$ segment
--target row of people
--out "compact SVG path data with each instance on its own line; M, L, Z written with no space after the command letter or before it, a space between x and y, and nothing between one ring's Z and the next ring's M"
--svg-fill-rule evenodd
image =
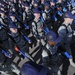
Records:
M16 49L15 46L21 51L27 54L28 58L32 60L33 61L32 57L28 54L29 52L29 44L27 39L26 39L29 34L32 33L35 38L39 43L42 50L42 59L43 65L49 68L51 68L51 74L58 75L59 66L58 65L59 63L57 62L60 57L60 53L63 51L58 52L58 45L64 50L64 54L66 52L70 55L69 58L70 62L72 57L70 45L72 37L74 33L74 29L73 31L71 27L72 25L73 20L74 22L75 17L71 12L74 7L70 1L68 0L67 1L59 0L57 2L54 0L38 0L40 1L36 0L28 1L22 0L24 1L18 0L20 1L14 0L12 1L8 0L4 0L0 2L0 41L1 47L0 54L2 58L1 59L0 64L2 65L6 64L7 65L11 64L17 53L15 50ZM5 53L3 56L2 49L4 49L7 53ZM11 50L12 53L7 54L9 53L8 52ZM18 55L21 57L23 56ZM75 66L74 64L73 66ZM8 57L10 58L7 58Z

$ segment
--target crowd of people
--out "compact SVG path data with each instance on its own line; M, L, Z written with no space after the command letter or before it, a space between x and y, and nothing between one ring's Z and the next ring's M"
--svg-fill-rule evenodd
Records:
M59 64L61 57L67 60L69 60L70 64L74 67L75 67L75 50L74 52L75 44L75 7L75 1L73 0L0 0L0 66L2 71L7 69L8 68L12 70L12 72L16 73L18 75L54 75L58 75L59 67L60 66ZM35 62L33 58L29 53L29 45L32 44L32 40L27 36L30 35L31 33L39 44L39 47L42 51L41 55L42 57L42 63L40 64L35 63L36 61ZM23 59L26 57L31 61L26 63L22 66L21 71L16 67L18 66L14 65L13 61L16 56L19 56L20 58L21 59L17 61L17 64ZM63 72L62 75L64 75ZM11 72L10 70L9 72ZM10 75L12 75L11 73Z

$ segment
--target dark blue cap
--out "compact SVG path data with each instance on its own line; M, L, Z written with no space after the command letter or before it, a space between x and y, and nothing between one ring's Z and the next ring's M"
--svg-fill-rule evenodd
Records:
M26 3L22 2L22 5L25 6L25 4Z
M64 18L68 18L75 19L75 14L74 16L71 12L67 11L63 16Z
M30 61L27 62L22 66L20 72L21 70L21 75L47 75L48 73L48 69L47 68L43 66Z
M52 31L51 31L47 33L46 37L47 41L50 41L59 43L61 40L61 38L59 37L57 37L56 33Z
M34 1L34 4L38 4L38 2L36 1Z
M40 13L39 9L38 8L34 8L33 11L33 13L38 13L36 14Z
M47 2L43 5L48 6L49 6L51 5Z
M9 16L15 16L15 14L11 11L9 14Z
M10 28L17 28L17 26L12 22L10 22L9 27Z
M25 6L27 7L31 6L27 3L25 3Z
M30 6L29 3L26 2L25 4L23 1L22 5L28 7Z

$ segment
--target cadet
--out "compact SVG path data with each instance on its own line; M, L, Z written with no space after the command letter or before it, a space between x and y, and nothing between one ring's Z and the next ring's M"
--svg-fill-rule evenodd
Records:
M73 35L72 30L70 25L72 22L74 18L75 20L75 16L73 15L72 14L72 13L68 11L69 12L67 12L63 15L64 19L64 20L63 24L59 27L58 32L59 36L62 38L61 43L63 46L64 48L65 46L66 52L67 50L69 54L71 54L71 50L70 45L72 37L72 33Z
M14 41L11 42L11 48L13 49L12 53L13 52L14 55L15 53L18 54L14 51L15 47L14 46L16 45L19 49L20 50L26 54L31 58L32 57L28 54L29 52L29 45L27 41L25 39L23 34L22 36L22 33L18 31L18 29L16 25L14 24L13 23L12 21L9 25L10 33L11 33L11 37L12 37ZM20 56L23 58L24 58L24 56ZM20 60L16 63L20 63L18 62L22 60ZM13 48L12 48L12 47L13 47Z
M72 64L71 65L72 60L72 56L71 49L70 47L73 34L73 32L71 28L71 24L73 20L74 18L75 20L75 16L73 15L72 14L72 13L68 11L69 12L67 12L63 15L64 19L64 21L61 26L60 26L58 30L58 34L61 38L61 40L60 44L66 52L70 55L69 59L71 66ZM73 66L74 66L74 65L73 64Z
M49 29L51 29L50 26L51 24L52 26L51 22L51 18L50 9L50 5L47 1L44 6L45 8L45 9L42 15L46 25Z
M4 68L6 67L6 70L8 70L9 67L11 71L11 67L13 67L13 64L12 63L13 63L13 57L12 57L12 54L9 51L10 50L10 41L9 40L10 37L9 36L7 27L4 26L3 24L0 23L0 49L5 51L6 53L4 53L4 55L2 55L3 60L0 61L4 61L2 62L2 65L4 65ZM6 55L6 53L8 54L8 51L10 55ZM2 53L0 53L1 55ZM0 51L1 52L1 51ZM5 56L4 55L5 55ZM4 58L3 57L4 57ZM7 58L8 57L8 58ZM9 66L10 65L10 66Z
M17 17L15 13L12 11L10 11L9 15L8 19L9 17L10 22L12 22L20 29L22 28L22 24L21 26L20 22L17 22L19 21L15 18Z
M30 5L27 1L24 5L25 7L25 9L23 13L23 22L27 24L27 25L31 27L31 22L33 21L34 17L34 16L31 10L30 9Z
M12 60L12 54L9 52L9 49L10 49L10 43L9 43L9 35L8 35L7 29L4 27L4 25L0 24L0 54L2 59L0 63L0 66L2 66L3 65L3 70L6 68L6 69L8 71L9 67L11 71L11 67L13 64L12 63L13 60ZM4 54L2 52L3 49L5 52ZM2 70L2 69L0 71ZM9 54L8 53L9 53ZM7 54L8 54L8 55ZM10 55L9 55L10 54ZM10 66L9 65L10 65Z
M42 50L42 55L43 65L47 67L51 70L51 75L58 75L59 65L59 59L58 46L56 46L60 43L61 39L60 37L57 37L56 33L52 31L51 31L47 33L46 36L47 43L44 47L43 52Z
M36 7L33 11L35 17L32 23L32 28L33 36L36 38L37 42L41 43L39 42L43 43L41 44L44 45L44 41L43 38L44 38L43 25L42 21L40 19L40 12Z
M56 13L57 9L56 11L55 0L50 0L50 12L51 16L52 28L55 32L56 31L58 23L58 21Z

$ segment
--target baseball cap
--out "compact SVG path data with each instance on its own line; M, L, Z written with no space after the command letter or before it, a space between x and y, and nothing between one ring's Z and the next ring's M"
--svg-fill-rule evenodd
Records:
M47 75L47 74L49 70L45 67L41 65L34 63L36 62L29 61L25 63L24 63L20 70L21 74L22 75Z
M47 41L52 41L58 43L61 41L61 38L56 36L58 35L53 31L51 31L47 33L46 36Z
M33 11L33 13L40 13L39 9L38 8L34 8Z
M26 2L25 4L23 1L22 5L28 7L30 6L30 4Z
M17 28L17 26L12 22L10 22L9 27L10 28Z
M74 16L71 12L67 11L63 16L64 18L68 18L75 19L75 14Z
M47 2L43 5L47 6L50 6L48 2Z
M51 0L49 1L55 3L55 0Z
M36 1L34 1L34 4L38 4L38 2Z
M9 16L15 16L15 14L11 11L9 14Z

